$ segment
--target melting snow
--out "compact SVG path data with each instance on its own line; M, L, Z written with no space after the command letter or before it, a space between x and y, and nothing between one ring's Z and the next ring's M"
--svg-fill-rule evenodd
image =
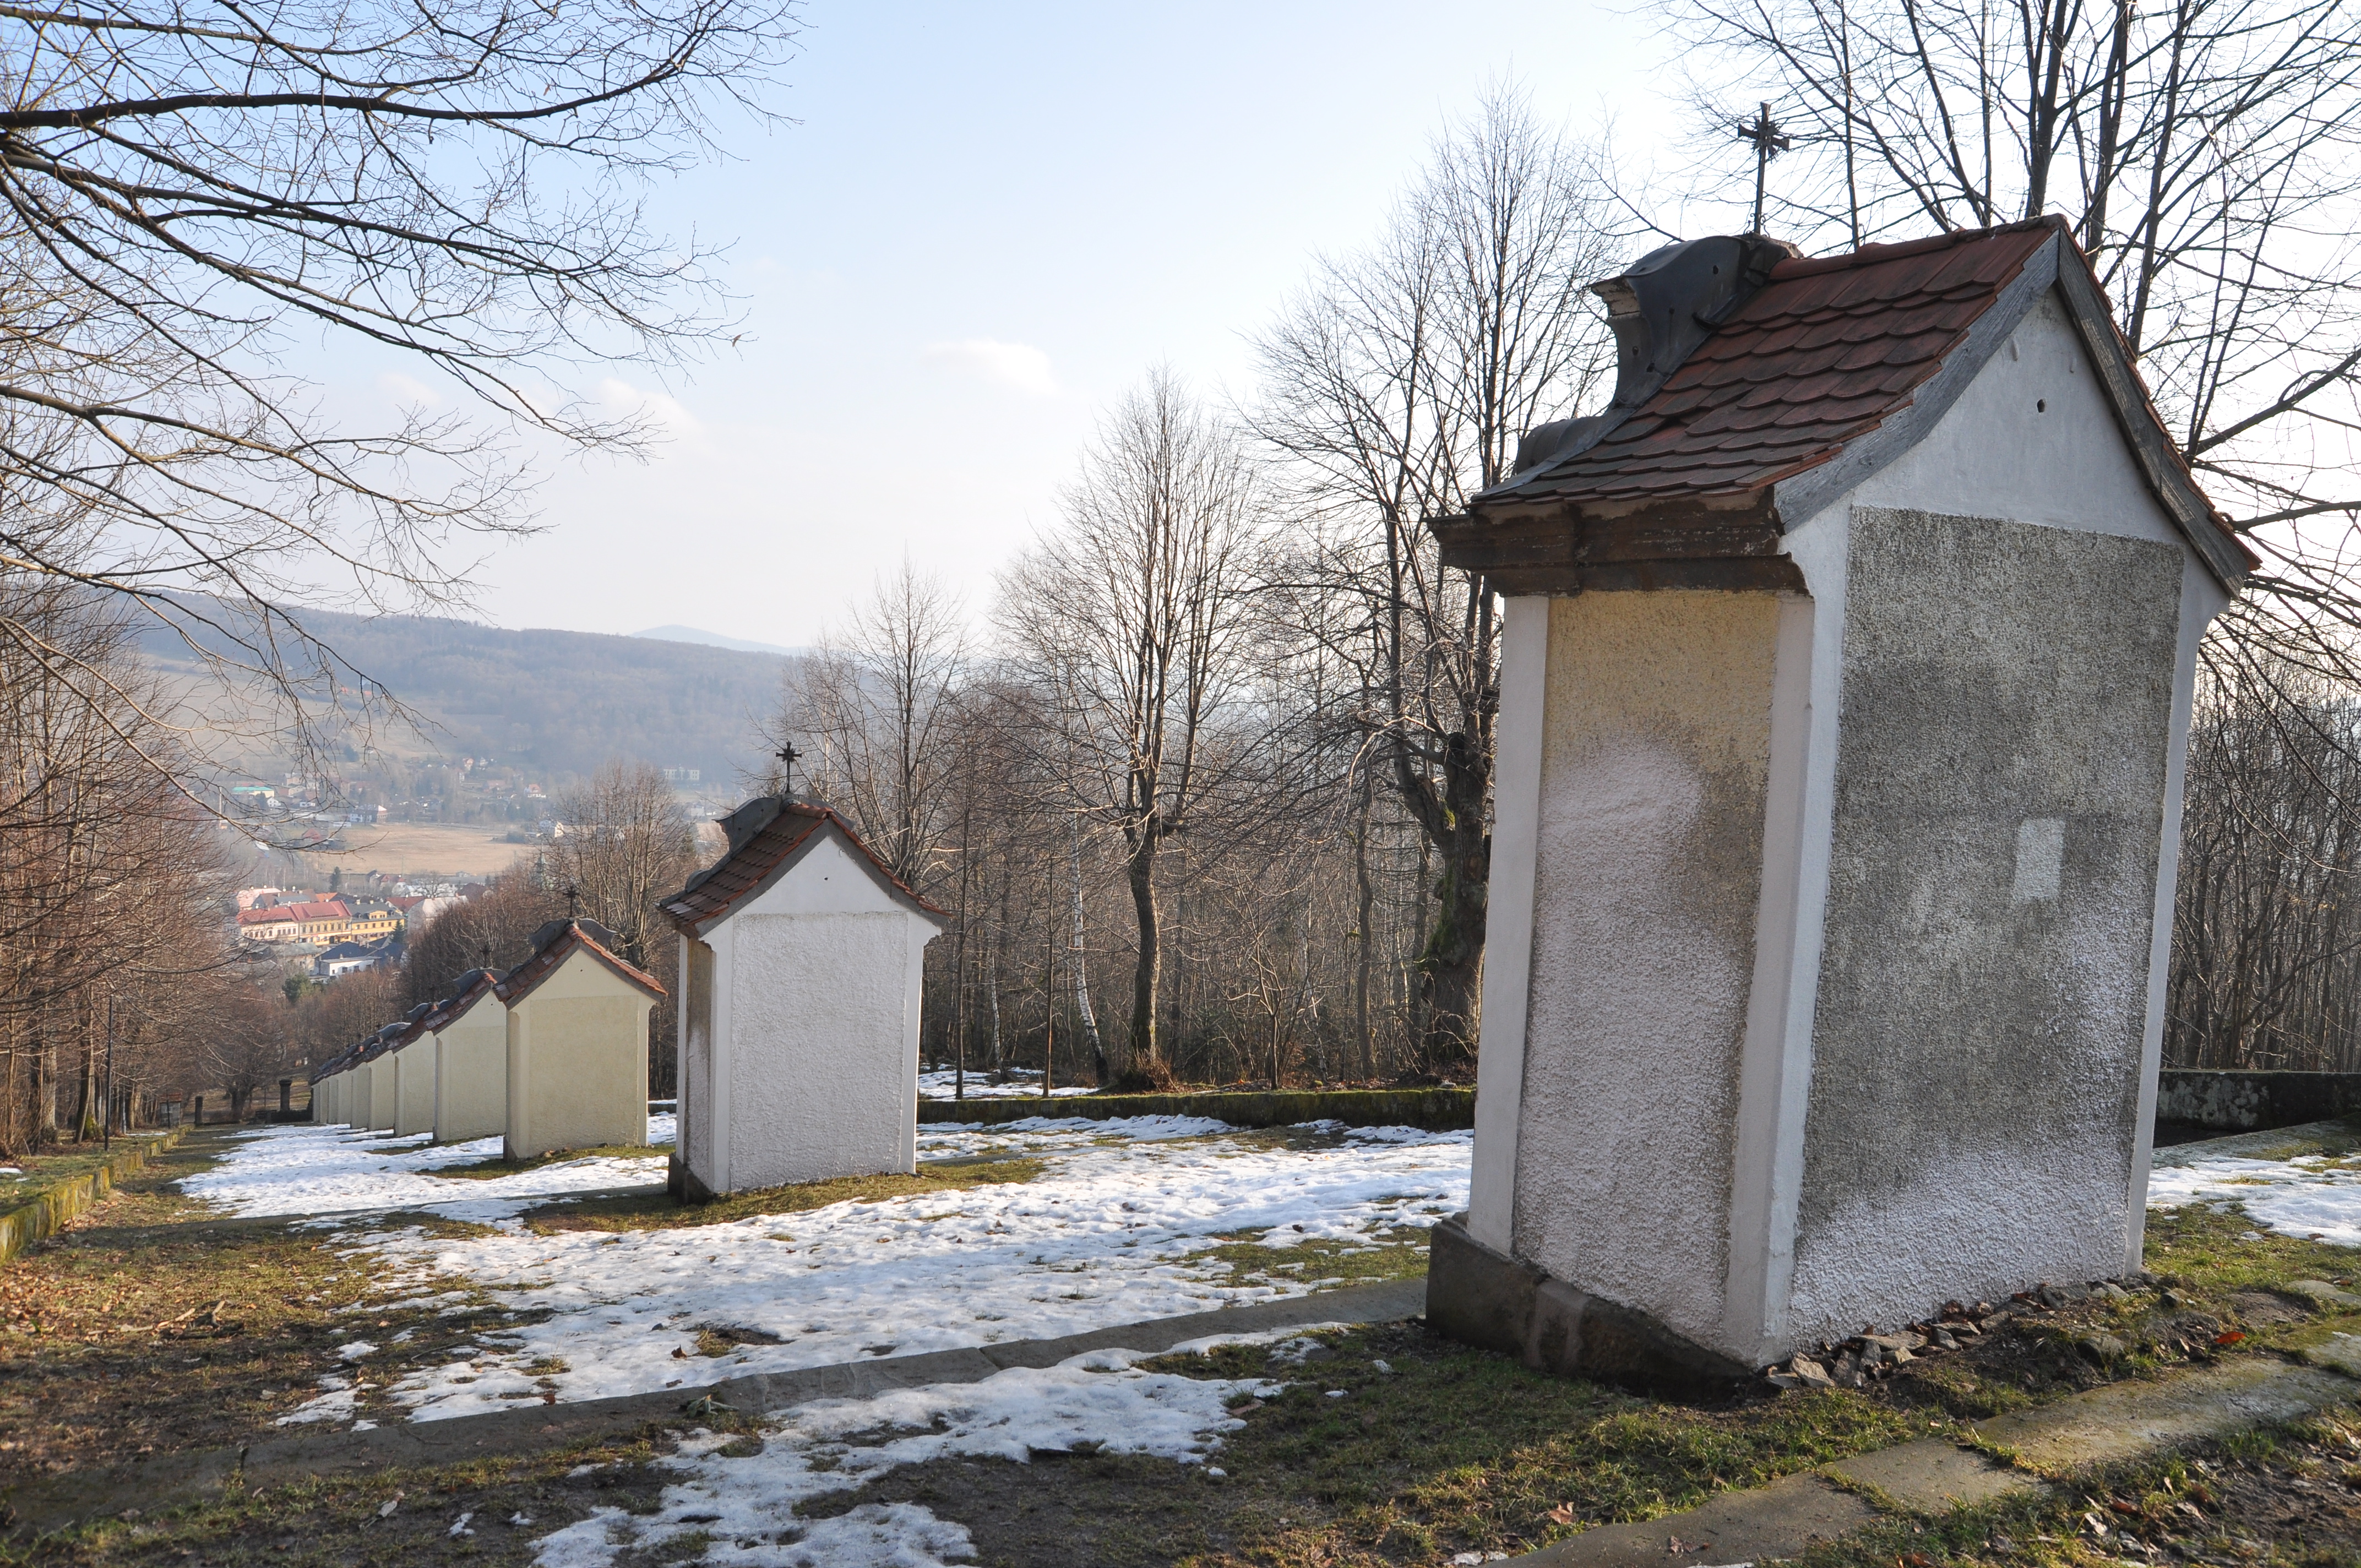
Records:
M373 1255L373 1298L421 1301L464 1286L496 1291L511 1311L546 1318L486 1332L434 1366L381 1367L389 1396L424 1420L501 1410L550 1387L566 1402L653 1391L678 1384L1062 1334L1309 1293L1324 1285L1316 1254L1240 1285L1213 1250L1240 1236L1282 1250L1317 1240L1351 1248L1381 1245L1400 1227L1423 1228L1466 1203L1471 1134L1304 1128L1283 1145L1196 1117L921 1126L920 1157L1027 1156L1046 1165L1036 1179L650 1232L531 1234L515 1215L555 1194L616 1185L614 1167L646 1166L660 1179L661 1160L584 1160L481 1181L433 1177L426 1167L482 1157L476 1146L385 1149L385 1140L298 1126L244 1139L191 1191L242 1213L285 1214L337 1207L351 1216L425 1210L492 1225L492 1234L437 1239L411 1227L346 1228L339 1245ZM329 1393L294 1416L314 1421L354 1414L351 1392L323 1382ZM697 1355L700 1329L741 1340L725 1357Z
M1040 1098L1039 1075L1037 1070L1027 1077L1021 1076L998 1085L990 1082L988 1072L971 1069L965 1073L964 1096L970 1099ZM952 1100L958 1095L957 1073L952 1069L920 1072L917 1077L918 1095L923 1100ZM1094 1093L1095 1090L1088 1085L1052 1086L1051 1098Z
M400 1137L342 1127L297 1124L263 1129L245 1136L214 1168L182 1179L183 1192L247 1217L424 1211L453 1219L489 1223L560 1195L664 1182L668 1155L661 1150L647 1157L590 1157L489 1178L438 1177L434 1171L500 1157L500 1137L435 1146L426 1134ZM666 1114L650 1117L650 1144L668 1146L675 1136L675 1117Z
M1343 1137L1312 1149L1250 1145L1172 1118L1155 1127L1137 1121L936 1129L932 1153L995 1150L1043 1158L1049 1168L1037 1179L664 1231L533 1234L517 1228L459 1241L396 1234L368 1239L391 1258L498 1288L513 1310L552 1314L499 1333L498 1359L415 1370L390 1390L422 1420L480 1412L538 1385L519 1369L538 1357L563 1357L570 1369L552 1376L561 1399L571 1401L654 1390L672 1384L1057 1335L1311 1292L1323 1282L1312 1273L1238 1286L1211 1250L1238 1234L1281 1249L1315 1239L1372 1245L1397 1226L1422 1227L1466 1204L1469 1135L1422 1135L1418 1143ZM728 1357L695 1360L701 1328L752 1331Z
M738 1459L720 1455L733 1440L701 1432L657 1464L682 1477L664 1489L657 1512L642 1516L610 1506L538 1541L537 1568L608 1568L624 1554L648 1552L693 1533L708 1538L701 1561L715 1564L775 1564L804 1568L927 1568L975 1555L968 1529L913 1504L865 1505L828 1519L800 1519L798 1506L828 1494L855 1490L896 1467L947 1458L992 1457L1027 1464L1034 1453L1095 1451L1149 1455L1197 1466L1241 1420L1226 1413L1228 1404L1277 1391L1278 1385L1263 1379L1203 1379L1137 1370L1137 1352L1089 1353L1045 1369L1009 1369L976 1383L924 1386L857 1400L835 1399L802 1405L764 1433L761 1453Z
M2315 1236L2339 1245L2361 1246L2361 1171L2327 1155L2303 1155L2283 1159L2265 1159L2228 1156L2191 1157L2187 1164L2158 1167L2149 1177L2148 1203L2151 1208L2172 1208L2194 1202L2243 1203L2245 1214L2259 1226L2304 1236Z

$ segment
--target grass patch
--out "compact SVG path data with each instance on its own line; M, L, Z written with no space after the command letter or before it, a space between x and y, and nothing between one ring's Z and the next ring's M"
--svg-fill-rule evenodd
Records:
M1427 1233L1419 1227L1400 1227L1362 1240L1308 1239L1290 1247L1269 1246L1255 1240L1252 1234L1226 1236L1215 1247L1191 1252L1188 1258L1193 1266L1210 1260L1228 1267L1229 1275L1218 1283L1224 1288L1263 1285L1295 1287L1316 1283L1326 1288L1423 1277L1427 1264Z
M699 1204L683 1204L663 1192L627 1194L547 1204L527 1211L522 1220L534 1232L588 1231L617 1233L686 1228L768 1215L784 1215L850 1201L873 1202L896 1198L951 1191L986 1185L1031 1181L1042 1173L1046 1164L1040 1159L1013 1158L989 1161L961 1161L948 1168L922 1167L915 1175L893 1174L844 1178L746 1191Z
M2361 1478L2361 1413L2347 1406L2285 1426L2268 1427L2140 1463L2088 1471L2047 1493L2026 1494L1993 1505L1884 1520L1837 1541L1817 1543L1796 1561L1799 1568L1988 1568L1999 1563L2036 1568L2118 1568L2125 1563L2240 1564L2259 1568L2346 1568L2361 1560L2361 1510L2354 1500Z
M1245 1423L1211 1457L1227 1475L1111 1453L1035 1455L1026 1466L997 1461L947 1461L895 1470L862 1489L814 1501L814 1515L834 1515L868 1503L918 1502L970 1527L983 1564L1026 1564L1029 1568L1199 1568L1246 1564L1336 1568L1434 1563L1460 1551L1527 1551L1597 1520L1649 1518L1691 1507L1723 1487L1752 1486L1832 1459L1949 1428L1949 1421L1872 1391L1778 1398L1749 1395L1713 1407L1653 1400L1598 1385L1536 1375L1506 1357L1449 1343L1413 1322L1298 1338L1280 1351L1310 1352L1298 1363L1262 1344L1158 1358L1144 1367L1197 1377L1273 1377L1290 1385L1279 1395L1235 1409Z
M479 1292L446 1293L432 1307L367 1309L400 1287L379 1277L379 1262L342 1237L296 1229L291 1222L228 1220L170 1190L172 1182L210 1164L225 1133L198 1135L130 1177L110 1200L0 1270L0 1488L60 1471L126 1463L153 1454L227 1445L264 1434L285 1435L274 1420L318 1395L322 1374L355 1372L336 1353L357 1332L381 1348L360 1364L359 1378L383 1387L411 1364L428 1365L451 1346L524 1320ZM468 1234L477 1227L420 1221L431 1232ZM364 1390L364 1411L379 1391Z
M392 1469L248 1490L234 1486L199 1504L144 1510L133 1497L101 1517L40 1538L0 1540L0 1565L12 1568L113 1568L132 1564L290 1565L293 1568L349 1568L357 1563L467 1563L525 1565L533 1560L532 1541L607 1507L640 1512L652 1508L667 1478L647 1463L672 1449L678 1431L653 1427L610 1441L574 1445L533 1455L494 1458L432 1469Z
M102 1143L66 1145L39 1155L2 1161L0 1165L14 1166L22 1175L0 1174L0 1212L29 1201L46 1188L101 1169L112 1157L148 1140L127 1136L115 1141L111 1149Z

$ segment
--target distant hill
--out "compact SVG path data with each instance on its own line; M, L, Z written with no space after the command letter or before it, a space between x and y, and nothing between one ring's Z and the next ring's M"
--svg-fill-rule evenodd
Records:
M368 618L313 610L301 616L305 626L357 670L434 721L441 731L423 738L385 737L379 742L390 751L491 757L559 778L589 773L613 755L638 757L664 767L700 769L704 787L724 786L762 755L754 725L775 708L788 657L664 639L541 630L507 630L451 620L395 616ZM160 630L146 639L147 652L165 668L192 668L184 647Z
M631 633L632 637L722 648L741 652L767 653L787 657L799 657L807 652L807 649L736 639L696 628L675 625L665 625Z

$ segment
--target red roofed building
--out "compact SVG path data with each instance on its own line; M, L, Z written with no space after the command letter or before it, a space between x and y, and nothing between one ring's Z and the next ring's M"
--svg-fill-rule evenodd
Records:
M2052 1280L2107 1277L2139 1266L2185 745L2198 641L2253 565L2160 426L2091 271L2062 223L2048 219L1809 259L1759 236L1668 246L1598 286L1619 340L1619 380L1608 408L1531 432L1513 476L1435 527L1444 557L1505 596L1477 1135L1469 1214L1434 1233L1428 1317L1447 1331L1567 1371L1656 1380L1741 1377L1802 1347Z

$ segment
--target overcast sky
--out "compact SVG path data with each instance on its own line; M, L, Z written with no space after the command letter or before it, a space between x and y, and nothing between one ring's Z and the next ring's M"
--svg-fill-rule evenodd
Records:
M747 311L748 337L732 357L665 383L628 366L583 389L661 411L673 437L653 463L568 465L543 490L545 534L494 552L478 573L482 617L501 625L624 633L670 622L773 643L806 643L906 552L985 606L994 568L1048 521L1098 411L1161 360L1210 393L1250 389L1244 335L1266 322L1319 250L1350 248L1370 235L1441 125L1467 112L1488 82L1514 79L1542 115L1587 131L1611 119L1628 158L1685 129L1656 84L1675 48L1647 15L1565 4L1202 3L1182 7L1025 4L1009 6L817 0L781 105L800 124L736 137L738 159L665 184L655 195L661 227L733 242L726 276ZM364 393L391 403L404 389L391 377Z

